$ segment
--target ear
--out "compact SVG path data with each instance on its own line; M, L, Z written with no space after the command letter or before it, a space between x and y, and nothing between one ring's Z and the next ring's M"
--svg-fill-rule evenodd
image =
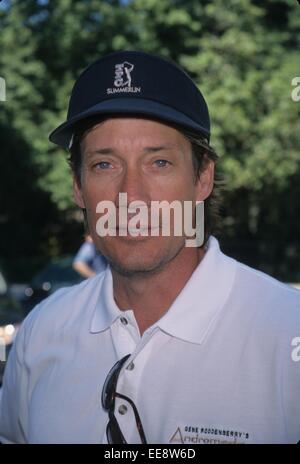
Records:
M75 202L79 208L84 209L85 209L85 205L83 197L82 192L81 186L79 185L78 180L75 179L75 177L73 177L73 194Z
M202 172L201 173L199 178L197 178L196 185L196 200L200 201L204 201L207 197L208 198L212 191L214 186L214 176L215 164L212 160L208 159Z

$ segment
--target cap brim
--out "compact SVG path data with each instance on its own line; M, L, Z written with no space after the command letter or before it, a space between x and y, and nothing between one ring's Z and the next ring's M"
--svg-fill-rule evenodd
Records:
M184 114L170 107L154 101L140 98L129 98L123 97L121 98L116 98L104 101L94 106L70 119L56 128L49 136L50 141L64 148L69 148L70 143L73 133L75 124L90 117L95 116L125 114L132 115L149 116L162 121L177 124L197 132L209 139L209 132L203 127Z

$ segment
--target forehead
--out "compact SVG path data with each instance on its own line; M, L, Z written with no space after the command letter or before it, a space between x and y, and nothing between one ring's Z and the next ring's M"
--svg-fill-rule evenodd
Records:
M171 144L175 147L186 149L191 145L184 135L177 129L165 123L149 119L138 117L111 117L95 124L85 131L81 140L84 151L92 148L96 145L106 145L118 147L133 145L137 147L151 144L152 146L164 144Z

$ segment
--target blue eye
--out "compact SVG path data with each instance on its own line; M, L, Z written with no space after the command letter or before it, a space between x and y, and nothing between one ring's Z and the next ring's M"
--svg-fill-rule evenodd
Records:
M170 164L169 161L162 159L158 159L160 160L156 160L155 163L158 167L164 167L168 164Z
M95 165L101 169L108 169L111 165L110 163L106 161L103 161L96 164L98 165Z

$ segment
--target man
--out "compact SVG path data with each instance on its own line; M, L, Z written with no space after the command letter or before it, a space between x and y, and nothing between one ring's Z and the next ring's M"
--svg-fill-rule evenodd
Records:
M224 255L211 233L215 154L209 145L210 129L208 110L203 96L188 76L174 64L146 53L125 51L111 54L99 60L84 71L76 82L71 97L67 121L51 134L50 140L59 145L70 148L76 202L83 211L96 246L110 264L106 271L69 289L61 289L37 307L28 317L20 330L6 369L0 416L0 434L5 441L21 443L178 443L190 444L213 443L296 443L300 438L300 364L297 360L297 340L300 335L300 293ZM171 224L169 234L156 234L144 218L132 234L133 205L147 206L146 220L155 201L193 205L193 219L195 224L196 204L205 204L204 241L197 246L186 246L187 233L175 234L175 219ZM105 233L99 225L110 204L115 206L118 218ZM162 216L160 212L158 230L162 232Z

